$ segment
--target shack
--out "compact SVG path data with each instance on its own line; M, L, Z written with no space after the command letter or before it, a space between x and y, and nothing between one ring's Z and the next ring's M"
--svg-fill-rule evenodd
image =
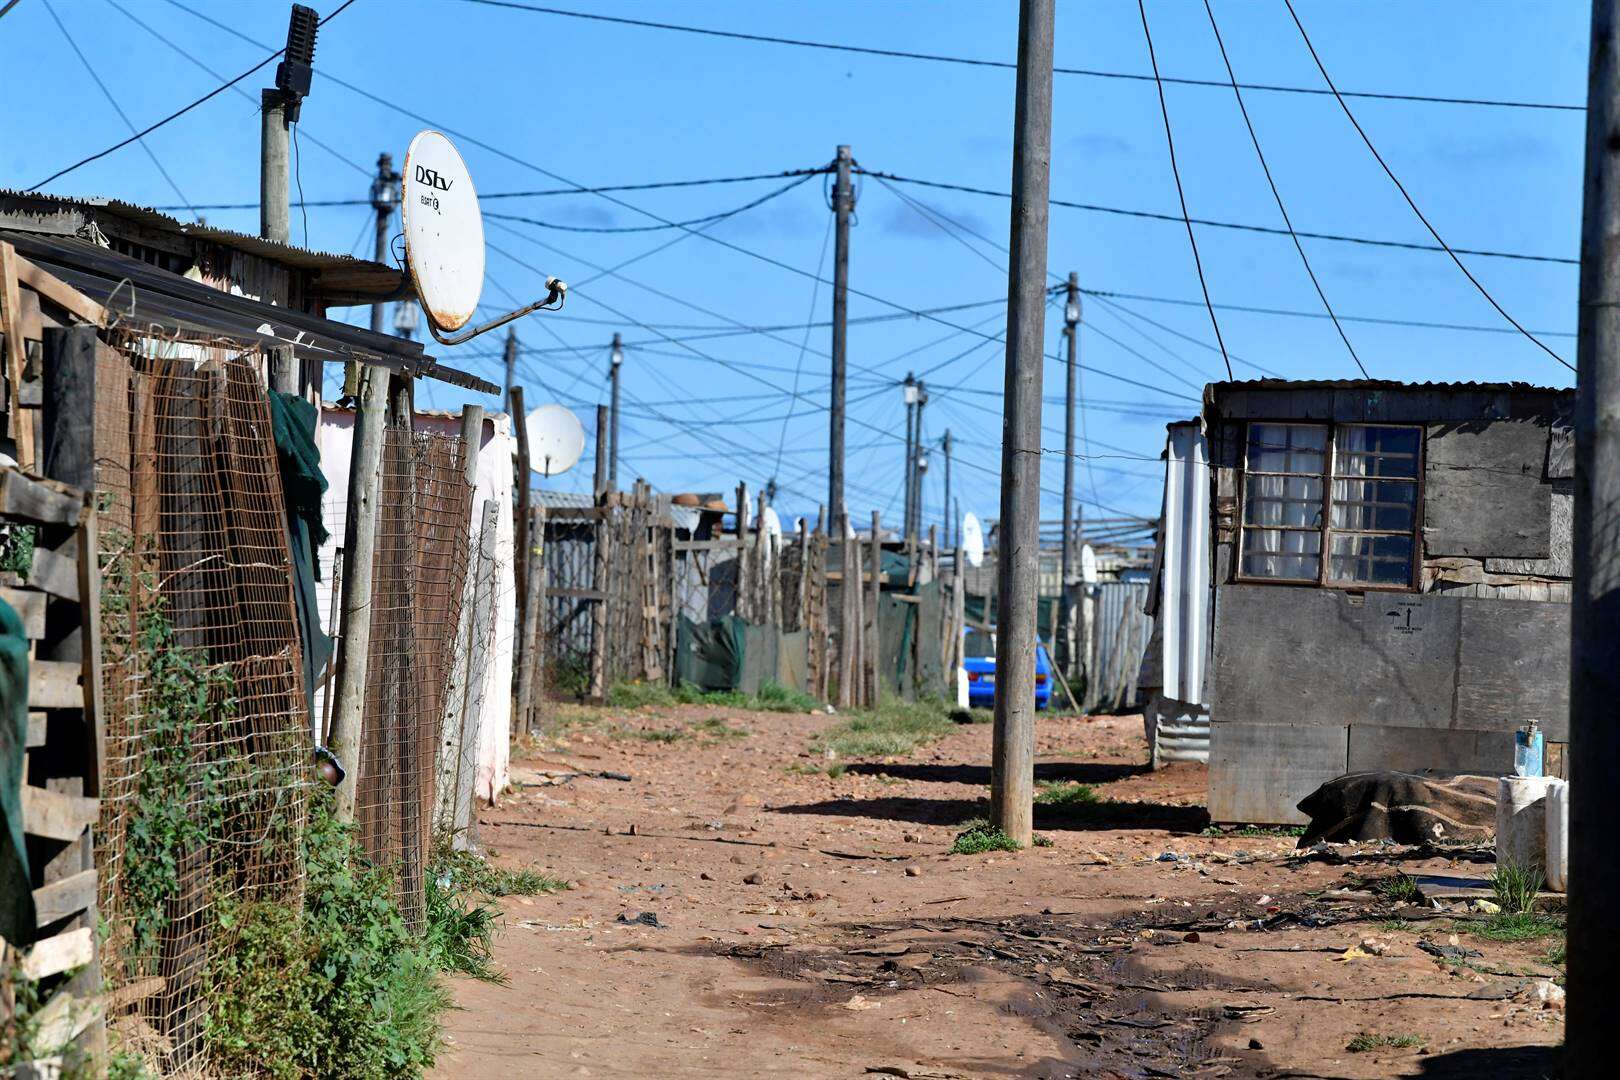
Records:
M1562 773L1567 730L1574 391L1521 384L1409 384L1377 380L1319 381L1260 380L1207 386L1202 420L1209 465L1213 627L1208 668L1211 725L1209 807L1216 822L1302 822L1296 803L1325 781L1349 772L1382 769L1449 774L1511 771L1514 731L1533 718L1547 735L1549 771Z

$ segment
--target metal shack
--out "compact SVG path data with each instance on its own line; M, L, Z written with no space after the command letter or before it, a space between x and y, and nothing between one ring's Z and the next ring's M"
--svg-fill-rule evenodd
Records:
M1574 392L1521 384L1405 384L1396 382L1260 380L1209 385L1203 415L1210 468L1213 625L1210 665L1210 815L1216 822L1303 822L1295 804L1323 782L1349 772L1378 769L1495 774L1512 770L1514 730L1534 718L1547 735L1549 771L1561 772L1567 724Z

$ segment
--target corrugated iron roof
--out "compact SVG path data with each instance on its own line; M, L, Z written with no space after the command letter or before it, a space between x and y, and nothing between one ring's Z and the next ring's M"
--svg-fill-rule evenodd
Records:
M113 198L89 196L62 196L0 188L0 199L37 204L41 216L66 210L78 212L88 220L100 224L110 217L181 238L213 243L262 258L276 264L318 274L323 288L336 293L413 296L409 278L398 269L372 260L302 248L229 229L180 220L155 209ZM82 223L69 222L68 234L75 233ZM7 222L9 227L26 228L21 222Z
M1550 387L1520 381L1508 382L1406 382L1395 380L1361 379L1301 379L1263 378L1210 383L1206 387L1206 396L1228 390L1277 389L1345 389L1370 390L1457 391L1573 393L1573 388Z

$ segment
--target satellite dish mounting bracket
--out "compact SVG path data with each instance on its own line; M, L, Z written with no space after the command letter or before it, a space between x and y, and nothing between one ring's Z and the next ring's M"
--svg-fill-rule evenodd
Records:
M547 278L548 296L542 299L491 320L477 327L458 334L448 335L441 333L431 316L426 320L430 332L439 343L449 346L462 344L482 334L539 310L560 310L564 305L568 285L556 277Z

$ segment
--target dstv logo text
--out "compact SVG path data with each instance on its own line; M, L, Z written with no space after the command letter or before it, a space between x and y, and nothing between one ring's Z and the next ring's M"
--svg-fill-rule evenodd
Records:
M452 182L447 180L434 169L415 165L415 178L417 182L447 193L451 188Z

